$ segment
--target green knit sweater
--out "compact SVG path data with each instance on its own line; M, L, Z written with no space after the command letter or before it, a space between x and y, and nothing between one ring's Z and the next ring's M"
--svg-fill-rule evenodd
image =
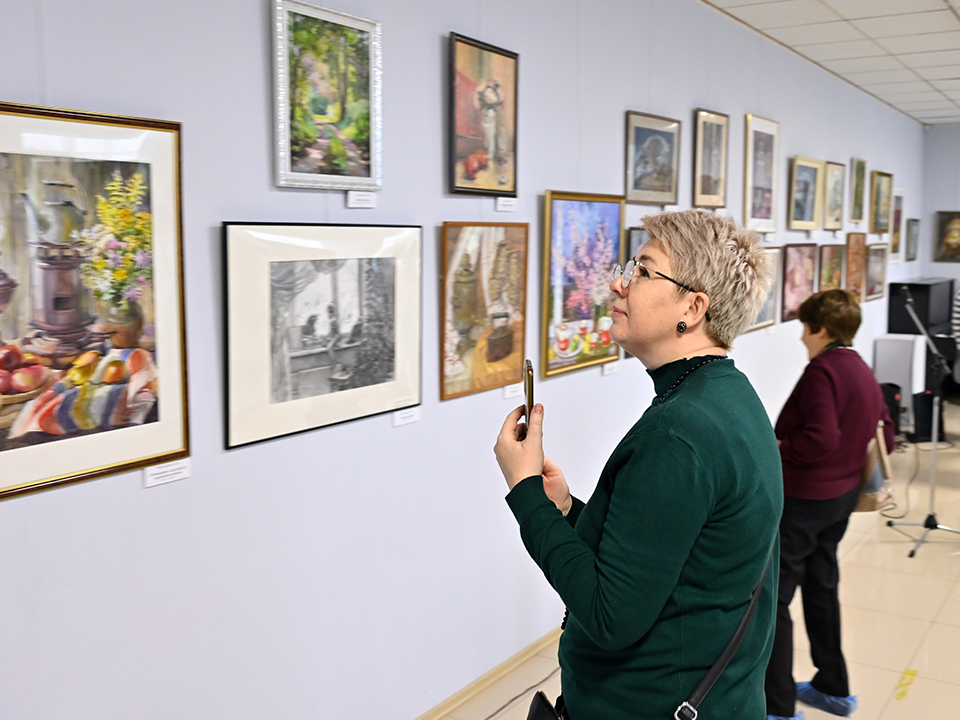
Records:
M526 477L506 497L519 523L524 545L571 613L559 649L563 694L573 720L665 720L689 696L733 635L772 551L774 556L754 618L739 651L699 710L702 720L760 720L765 718L764 674L772 645L778 574L777 530L782 508L781 462L770 420L749 381L728 358L699 367L660 402L656 400L613 451L587 504L577 500L565 519L544 493L541 476ZM674 362L650 372L659 397L699 358Z

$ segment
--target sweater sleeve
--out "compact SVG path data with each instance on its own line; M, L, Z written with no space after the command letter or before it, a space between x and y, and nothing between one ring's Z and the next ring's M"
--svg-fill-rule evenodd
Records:
M831 455L839 446L841 435L837 413L836 393L830 378L823 368L809 364L790 397L791 412L795 413L799 421L797 429L781 438L780 451L783 460L795 466L817 463Z
M690 446L660 428L642 432L615 453L610 469L615 475L599 546L595 553L576 533L544 495L540 478L526 478L506 498L520 524L521 536L527 550L588 636L599 646L612 651L636 643L652 627L678 582L682 569L714 503L714 492Z

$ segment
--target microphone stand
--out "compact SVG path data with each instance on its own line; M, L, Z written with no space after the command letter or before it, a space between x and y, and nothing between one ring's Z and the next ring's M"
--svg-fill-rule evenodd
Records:
M929 513L923 523L888 520L886 526L893 527L898 525L921 527L925 530L907 556L911 558L915 556L916 552L925 541L931 530L943 530L960 535L960 530L940 524L936 518L935 507L936 475L936 462L938 441L942 383L950 371L946 359L938 349L915 311L913 298L908 286L901 286L900 293L905 302L905 308L918 330L922 334L933 357L932 370L934 374L933 395L933 415L931 425L932 430L931 439L932 445L930 463L930 490Z

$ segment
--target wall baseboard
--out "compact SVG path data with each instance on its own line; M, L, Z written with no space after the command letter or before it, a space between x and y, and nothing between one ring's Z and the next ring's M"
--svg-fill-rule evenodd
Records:
M416 719L419 720L441 720L449 715L457 708L490 687L524 663L558 640L562 630L557 627L521 650L427 712Z

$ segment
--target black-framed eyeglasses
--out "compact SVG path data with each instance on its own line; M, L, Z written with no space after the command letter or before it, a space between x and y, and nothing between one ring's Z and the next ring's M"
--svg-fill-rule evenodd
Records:
M618 263L615 267L611 276L611 281L621 277L623 287L628 287L635 274L646 279L657 279L652 277L651 272L654 274L675 284L681 288L689 292L699 292L692 288L658 271L652 271L640 262L630 259L624 267ZM708 311L705 316L708 321L712 320Z

